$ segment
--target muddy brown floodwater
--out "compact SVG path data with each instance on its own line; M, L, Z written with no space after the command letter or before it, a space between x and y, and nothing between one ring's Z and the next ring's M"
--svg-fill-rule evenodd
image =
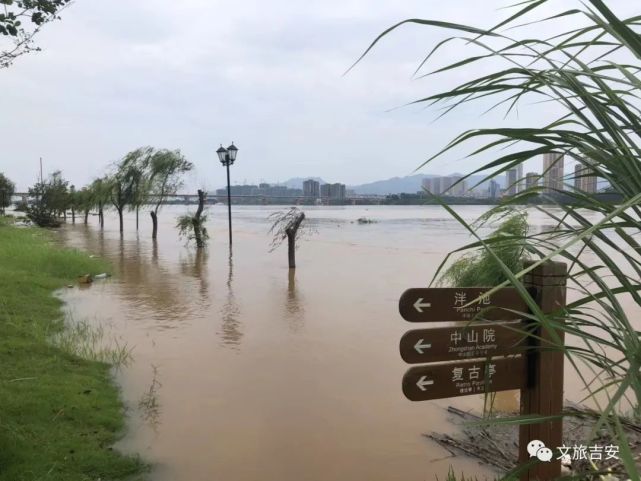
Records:
M174 219L188 208L172 206L161 211L158 243L152 243L150 222L144 214L137 234L133 215L126 216L124 237L117 232L117 218L106 216L106 229L101 232L94 217L88 225L67 226L60 232L64 242L110 260L115 276L85 289L72 288L62 293L72 319L93 322L133 349L133 361L116 374L129 413L127 434L118 448L139 454L154 466L151 477L154 481L329 481L333 480L408 481L443 479L451 465L458 471L492 479L494 474L474 461L450 454L420 434L431 431L456 432L444 409L448 406L482 409L481 395L412 404L401 395L401 379L406 368L397 351L400 336L412 327L398 316L398 298L406 288L426 286L446 253L470 240L464 230L439 207L309 207L304 210L319 232L300 244L295 274L288 269L285 246L270 254L267 217L276 207L234 207L234 255L229 255L225 206L209 207L210 246L201 253L178 238ZM487 208L467 205L458 210L465 219L474 220ZM502 393L499 408L516 409L516 392ZM580 398L578 383L570 384L568 398ZM378 222L361 226L355 221L365 216ZM534 212L530 221L536 229L544 227Z

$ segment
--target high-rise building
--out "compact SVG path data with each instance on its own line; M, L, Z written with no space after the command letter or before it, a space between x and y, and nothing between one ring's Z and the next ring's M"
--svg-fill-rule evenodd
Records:
M493 180L490 180L489 184L488 193L489 198L494 199L496 199L500 197L501 191L500 185L497 181Z
M309 179L303 182L303 194L305 197L318 198L320 195L320 183L312 179Z
M465 196L467 193L466 181L462 180L462 176L458 175L451 176L442 176L423 179L422 184L423 188L434 195L438 195L460 197Z
M458 175L453 175L455 176L444 177L445 181L448 185L448 190L443 194L450 196L457 197L461 197L465 196L467 192L466 185L466 181L462 180L462 176Z
M506 171L506 182L505 195L515 195L523 191L525 187L525 179L523 175L523 165L522 163Z
M530 172L526 174L525 181L525 188L529 190L530 189L536 187L539 183L540 175L534 172Z
M516 168L517 172L516 176L517 178L517 193L519 193L525 190L525 179L526 181L523 171L523 163L519 163Z
M586 170L584 166L582 164L578 163L576 165L575 163L574 174L574 186L575 190L583 190L583 177L582 177L584 170Z
M443 195L447 196L451 195L450 189L452 186L454 182L453 178L448 176L445 176L440 178L440 187L441 195Z
M345 198L346 188L345 184L335 183L334 184L330 184L329 193L329 197L332 199L337 199L341 200Z
M547 153L543 155L543 184L545 192L550 193L564 190L564 158L563 154L555 153Z
M423 179L422 184L423 188L429 192L434 195L440 195L442 191L441 184L441 177L433 177L431 178L427 178Z
M337 183L332 184L324 184L320 186L320 195L322 198L331 199L341 200L345 199L346 195L346 188L345 184Z
M597 176L595 175L587 175L584 179L584 185L583 190L587 193L596 193L597 191ZM587 173L590 173L589 169Z
M518 189L518 168L511 168L506 171L506 181L505 194L509 196L517 195Z
M597 189L597 177L589 167L584 165L580 163L576 163L574 171L574 189L582 191L586 193L595 193Z

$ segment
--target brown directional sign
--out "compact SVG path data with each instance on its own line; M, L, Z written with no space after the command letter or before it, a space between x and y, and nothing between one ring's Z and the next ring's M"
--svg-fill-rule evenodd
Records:
M505 288L498 291L489 296L483 296L492 289L488 288L410 288L403 293L399 301L399 312L406 321L416 322L470 321L478 314L482 313L480 317L490 320L514 320L520 317L509 310L527 312L527 305L521 298L517 290L513 288ZM483 299L471 305L467 305L479 297Z
M482 325L474 324L467 326L412 330L404 334L400 342L400 353L403 360L410 364L414 364L443 361L449 361L523 353L526 346L527 338L526 325L522 323L483 323Z
M525 355L513 358L504 358L487 361L465 361L449 363L442 363L413 367L408 370L403 378L402 387L404 395L411 401L422 401L499 391L515 389L524 389L527 385L527 364Z

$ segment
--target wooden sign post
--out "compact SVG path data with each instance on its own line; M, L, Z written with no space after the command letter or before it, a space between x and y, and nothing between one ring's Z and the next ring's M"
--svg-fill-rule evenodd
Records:
M521 414L548 416L559 416L559 419L533 424L521 424L519 434L519 463L528 463L531 459L526 445L533 440L539 440L552 450L563 445L563 424L561 416L563 407L564 363L564 330L555 329L556 336L560 341L560 345L554 342L554 333L539 326L535 334L541 341L531 338L534 349L528 357L528 386L521 390ZM537 267L524 278L525 284L536 288L536 300L543 313L552 313L566 306L567 265L559 262L548 262ZM536 464L521 476L521 481L545 481L555 479L561 475L561 464L556 453L551 462ZM555 323L560 322L555 318Z
M564 333L560 328L552 332L522 315L528 312L527 305L515 288L502 289L489 296L484 295L492 288L415 288L405 291L399 301L399 310L402 317L409 322L456 322L459 326L412 330L405 333L400 342L401 357L409 364L427 364L410 368L404 375L402 386L404 395L413 402L516 389L521 391L521 415L558 416L555 420L532 424L521 424L519 434L519 463L532 465L521 477L521 481L549 481L561 475L561 465L555 453L551 461L542 461L528 453L527 446L532 441L539 441L556 453L556 448L562 446L562 418L563 393ZM523 281L542 311L547 314L565 307L567 268L564 263L547 262L531 271Z
M502 289L491 296L482 296L491 288L410 288L403 293L399 301L399 310L402 317L409 322L434 322L457 321L470 321L481 312L485 319L498 320L512 320L517 317L510 310L523 312L527 309L526 304L521 298L516 289L512 288ZM481 300L473 305L467 305L472 301L481 296Z
M507 390L521 389L526 387L527 363L524 357L490 360L477 360L452 363L438 363L410 368L403 378L403 391L406 397L413 401L421 401Z
M421 329L408 331L402 337L400 343L400 351L402 359L409 364L417 364L429 362L461 360L518 354L523 354L528 348L528 326L524 323L493 323L484 325L474 324L469 326Z

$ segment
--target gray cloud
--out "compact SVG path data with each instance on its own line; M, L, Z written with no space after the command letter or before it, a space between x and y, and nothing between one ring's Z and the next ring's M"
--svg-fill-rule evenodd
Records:
M38 40L44 51L19 60L12 68L0 72L0 87L4 95L0 123L3 139L0 167L23 189L34 182L41 155L47 172L59 168L77 186L88 182L125 153L141 145L181 149L197 166L188 186L220 187L225 181L214 152L220 143L235 141L241 150L232 175L236 182L278 181L294 176L317 175L332 181L357 183L409 173L463 128L500 122L521 123L520 119L503 120L498 113L481 118L479 107L470 107L433 124L437 111L416 107L388 110L464 79L459 72L416 81L410 78L419 61L445 33L430 28L408 27L391 36L346 77L343 73L377 34L395 22L410 17L436 18L486 26L506 15L496 10L504 2L471 2L331 0L315 1L169 0L78 0L64 13L63 20L47 26ZM423 170L438 173L469 170L480 162L469 161L451 162L462 157L461 151ZM466 47L461 44L450 46L436 66L466 53ZM527 113L542 121L552 118L552 108ZM556 9L572 2L553 2Z

